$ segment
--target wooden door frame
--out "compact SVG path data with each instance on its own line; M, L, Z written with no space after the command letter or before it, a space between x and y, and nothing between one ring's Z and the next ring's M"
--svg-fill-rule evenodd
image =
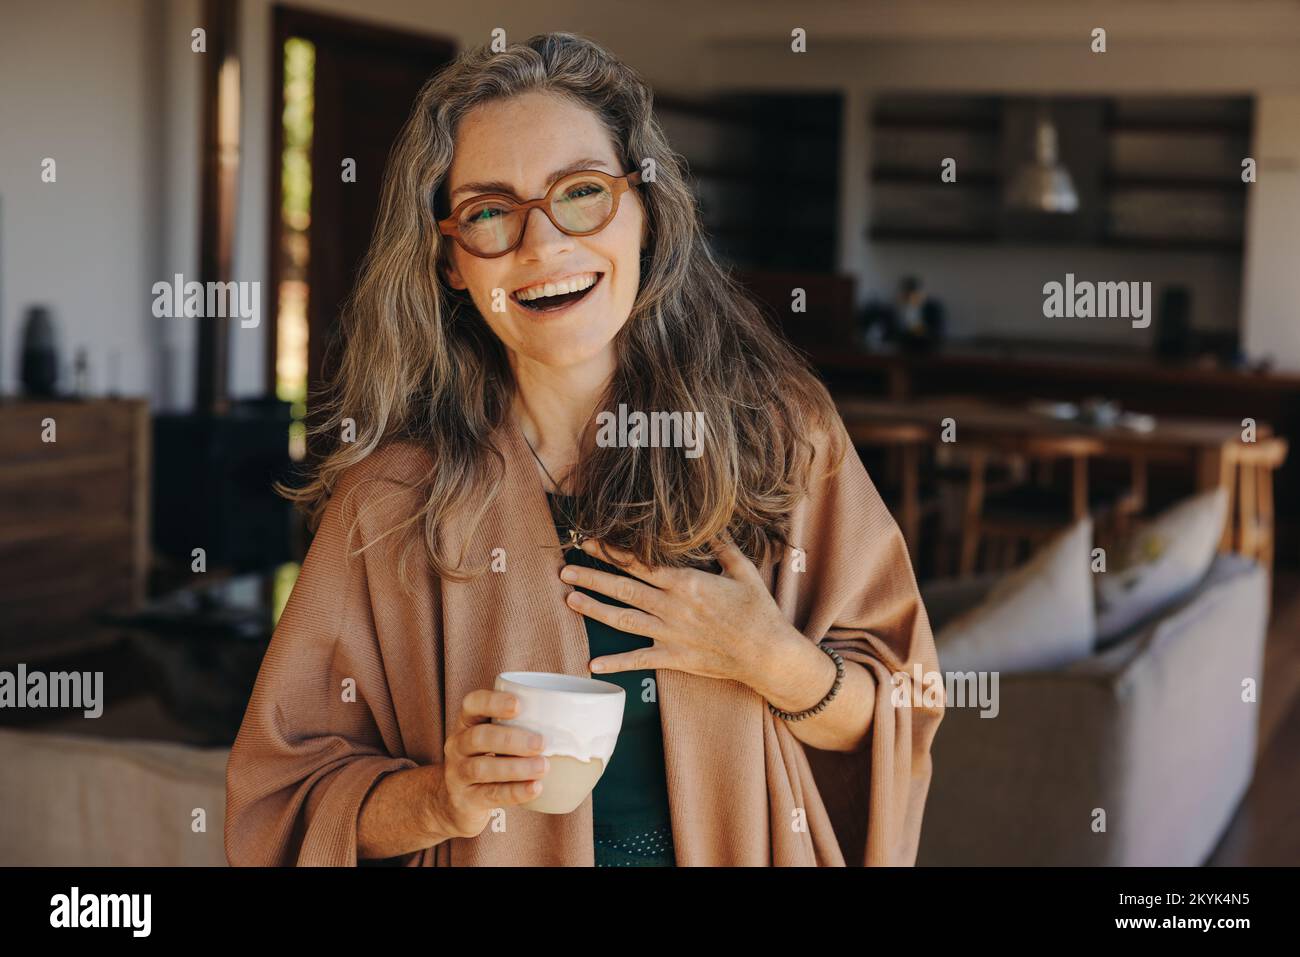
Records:
M268 397L276 394L277 374L279 292L281 263L279 241L283 225L282 216L283 89L284 79L283 47L286 40L296 35L325 36L344 41L355 40L380 43L415 53L448 60L457 53L456 41L448 36L422 35L304 9L276 2L271 8L272 28L271 59L270 160L268 164L268 194L270 206L268 221L267 272L270 293L264 366L264 379Z

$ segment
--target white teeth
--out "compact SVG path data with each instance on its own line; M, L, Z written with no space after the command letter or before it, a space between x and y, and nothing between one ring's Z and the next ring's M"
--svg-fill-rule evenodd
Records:
M522 301L527 301L580 291L593 286L599 277L594 272L568 278L555 283L547 283L519 290L515 296Z

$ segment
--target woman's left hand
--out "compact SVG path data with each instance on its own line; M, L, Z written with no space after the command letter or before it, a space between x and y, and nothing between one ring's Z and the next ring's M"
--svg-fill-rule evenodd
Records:
M707 677L732 679L754 686L769 652L801 636L782 614L755 565L729 540L716 543L713 550L724 571L722 575L686 568L649 568L626 552L590 539L580 545L585 553L608 562L613 558L634 578L568 564L561 571L561 578L568 583L605 595L631 606L627 609L610 605L574 590L566 598L571 609L622 631L651 638L653 646L593 659L590 666L597 673L663 668L680 670Z

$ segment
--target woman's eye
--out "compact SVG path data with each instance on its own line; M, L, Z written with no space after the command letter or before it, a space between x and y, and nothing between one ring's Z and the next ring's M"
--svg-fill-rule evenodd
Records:
M599 184L593 183L584 183L569 189L565 191L565 197L569 199L578 199L597 194L603 191L603 187Z
M487 206L478 208L467 214L466 221L469 224L479 224L504 215L508 211L499 206Z

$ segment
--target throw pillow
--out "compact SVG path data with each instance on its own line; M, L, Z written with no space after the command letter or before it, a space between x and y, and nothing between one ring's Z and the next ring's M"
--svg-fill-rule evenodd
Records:
M1214 558L1227 516L1227 494L1220 488L1185 499L1141 526L1125 540L1106 550L1106 572L1096 574L1098 644L1105 644L1182 597L1204 576Z
M1009 672L1060 667L1091 653L1095 629L1092 573L1090 567L1093 524L1085 517L1043 546L1026 564L1010 573L990 590L984 601L945 625L936 636L936 646L942 671L996 671Z

